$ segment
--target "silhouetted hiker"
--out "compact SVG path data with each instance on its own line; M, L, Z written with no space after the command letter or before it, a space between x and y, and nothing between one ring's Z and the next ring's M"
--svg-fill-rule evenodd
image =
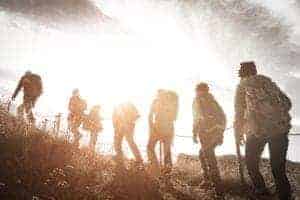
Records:
M239 75L241 79L236 91L235 108L235 130L240 137L240 143L242 143L245 135L246 135L246 163L248 171L256 190L255 191L257 195L264 195L269 193L262 175L259 171L259 162L265 146L268 142L269 146L270 159L272 170L280 200L287 200L291 199L291 189L289 181L286 174L286 159L289 141L288 138L288 134L291 127L290 122L291 118L289 114L292 105L290 100L271 79L265 76L257 74L256 66L254 62L242 62L239 72Z
M159 164L155 151L155 147L158 141L162 142L164 157L164 164L167 169L171 169L172 166L171 147L173 141L174 133L174 123L177 118L178 108L178 97L176 93L172 91L164 90L159 90L157 96L153 101L149 115L149 121L150 135L148 145L147 144L148 157L151 164L158 168Z
M39 98L43 91L43 87L41 78L39 75L35 74L30 71L27 71L21 78L16 88L12 97L12 100L14 100L18 94L21 89L23 89L23 95L24 93L23 99L23 103L17 108L18 118L19 116L22 120L24 116L24 112L25 110L26 118L29 122L29 123L33 124L35 123L35 119L32 110L34 107L38 98Z
M210 180L216 187L217 191L221 191L220 185L221 179L219 170L217 165L217 161L215 153L215 148L223 143L223 134L225 130L226 126L226 117L224 111L212 95L209 90L209 86L205 83L201 83L196 86L195 93L196 91L196 96L193 102L193 139L196 144L199 138L201 145L201 150L199 151L199 155L205 181Z
M99 105L97 105L92 107L90 112L86 117L83 124L83 128L88 131L89 131L91 135L90 137L89 148L94 151L95 151L95 147L97 142L98 133L103 129L101 121L102 119L99 113L101 108Z
M136 107L131 103L124 103L119 105L114 109L113 116L113 124L115 133L114 138L114 146L116 153L116 157L118 161L122 163L124 158L122 147L124 136L127 141L130 148L135 157L135 158L138 163L142 163L143 162L142 157L138 148L134 140L134 133L135 125L137 120L140 116Z
M86 101L81 98L80 95L80 94L78 89L74 89L71 97L69 103L69 109L68 122L69 128L73 134L74 138L74 142L73 140L74 145L79 146L79 141L81 137L81 133L80 133L79 129L85 118L85 114L84 113L87 107Z

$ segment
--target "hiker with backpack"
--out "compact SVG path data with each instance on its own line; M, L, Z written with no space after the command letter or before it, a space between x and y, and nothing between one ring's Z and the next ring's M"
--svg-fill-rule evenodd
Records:
M221 179L216 157L215 152L215 148L223 143L223 136L226 126L226 118L225 114L223 110L209 90L209 86L205 83L201 83L197 85L195 90L196 96L193 102L193 139L196 144L199 139L201 146L199 153L199 157L201 162L201 166L203 171L204 181L210 181L216 188L217 192L221 190L220 185Z
M121 163L122 164L124 160L124 156L122 148L123 139L125 138L131 150L135 157L136 162L140 164L143 163L142 157L137 145L136 144L134 140L134 131L136 123L140 116L137 109L132 103L129 102L118 105L114 110L113 115L113 125L115 133L114 136L114 147L116 152L116 156L117 162Z
M20 119L23 119L24 115L24 111L26 115L26 118L30 124L34 124L35 123L35 119L32 110L34 107L38 98L40 97L43 91L43 89L42 80L40 76L31 72L32 71L27 71L21 78L12 96L12 100L13 102L22 88L23 90L23 102L17 109L17 114Z
M269 145L269 149L271 166L278 194L280 200L291 200L291 187L286 174L286 159L289 141L288 138L288 134L291 127L291 118L289 114L292 105L290 100L272 80L266 76L257 74L257 69L254 62L244 62L240 64L239 75L241 79L236 91L235 106L235 130L239 137L240 144L246 143L246 165L251 179L255 188L255 194L261 196L268 195L269 193L262 175L259 170L259 162L266 143Z
M96 142L97 144L98 133L102 131L103 127L101 121L102 119L99 113L101 108L99 105L96 105L91 108L90 112L85 118L83 124L83 129L84 129L89 132L90 132L90 137L89 148L93 151L95 152Z
M172 91L166 90L159 90L156 97L153 102L151 108L148 119L149 121L150 134L149 141L147 146L147 150L148 156L150 163L158 169L159 163L155 151L155 147L158 142L161 142L162 146L164 159L163 158L163 163L165 167L171 169L172 165L171 148L174 136L174 123L177 118L178 108L178 97L176 93Z
M73 140L73 144L78 147L79 147L79 142L82 135L81 134L79 130L79 129L83 122L85 118L85 111L87 108L87 104L85 100L81 98L80 93L78 89L74 89L72 93L72 96L69 101L69 107L68 105L69 110L68 121L68 125L70 130L73 134L74 139Z

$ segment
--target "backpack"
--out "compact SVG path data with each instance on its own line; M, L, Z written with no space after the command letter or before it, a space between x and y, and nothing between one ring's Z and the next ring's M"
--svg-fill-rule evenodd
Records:
M215 99L211 94L207 94L205 97L201 97L199 100L199 101L201 112L203 116L203 124L209 129L216 125L217 124L224 125L226 122L226 117L224 112L220 105L219 105Z
M134 126L136 121L139 117L140 116L137 109L133 104L129 103L125 103L120 105L119 105L114 109L113 116L113 125L116 130L124 132L131 131Z
M179 100L178 95L174 92L169 90L165 90L163 94L161 94L159 98L156 101L156 113L160 119L165 119L168 121L174 121L178 118L177 117L179 106Z
M89 131L97 133L99 132L103 129L101 121L101 118L98 113L96 113L90 112L88 116L83 120L83 129Z
M24 90L30 94L31 96L38 97L42 94L43 90L43 88L42 81L40 76L36 74L29 74L31 75L27 75L23 78L23 82Z
M212 95L208 93L208 94L197 99L197 100L199 104L199 108L202 115L202 119L199 123L201 124L199 132L200 141L202 145L204 148L208 146L212 147L223 144L224 133L226 126L226 117L224 111Z
M248 125L248 133L259 134L267 135L274 134L280 134L288 132L291 127L290 122L291 118L289 114L292 105L290 100L271 79L261 75L257 75L246 80L244 85L246 106L245 115Z
M121 105L120 110L120 116L124 122L131 123L135 122L139 117L139 115L138 111L134 105L130 103L126 103L126 104Z
M87 109L87 105L86 101L80 98L81 97L73 96L70 100L69 105L69 109L71 113L82 113Z

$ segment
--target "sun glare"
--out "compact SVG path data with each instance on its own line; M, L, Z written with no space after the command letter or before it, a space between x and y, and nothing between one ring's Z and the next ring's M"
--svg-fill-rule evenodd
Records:
M42 75L46 92L41 98L37 106L38 112L55 114L59 112L67 113L67 104L73 88L79 88L82 96L87 100L89 107L98 104L102 105L104 118L110 120L113 108L120 103L130 101L136 105L140 112L142 117L137 128L139 132L145 132L139 136L144 142L147 138L147 124L145 123L149 108L157 89L164 88L175 90L180 95L180 103L179 118L177 122L178 134L190 134L191 112L191 105L194 94L194 85L199 81L220 82L224 85L232 85L230 73L214 55L211 49L206 35L198 31L196 39L190 36L180 22L178 14L174 8L167 6L163 9L150 5L135 4L135 6L122 8L112 7L113 14L117 13L116 17L122 27L118 33L107 31L74 33L51 30L46 31L32 37L33 46L30 55L27 59L29 64L24 69L28 67ZM218 90L215 94L227 101ZM231 106L228 102L223 102L222 105ZM107 132L112 131L110 127ZM110 126L112 122L107 122ZM182 130L188 130L183 133Z

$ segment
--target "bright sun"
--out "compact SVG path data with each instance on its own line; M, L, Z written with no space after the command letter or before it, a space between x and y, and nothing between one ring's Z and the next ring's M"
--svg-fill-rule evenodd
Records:
M46 93L40 98L38 109L47 107L54 112L67 112L67 103L73 89L79 88L83 97L87 100L89 105L102 104L104 117L109 119L114 106L125 101L132 101L138 108L142 116L137 129L145 134L138 136L143 140L147 140L147 130L146 117L153 97L159 88L166 88L175 90L180 96L180 111L177 126L188 131L183 134L190 134L191 110L195 81L222 81L222 85L229 84L231 80L225 67L214 57L206 36L199 33L198 38L191 38L178 22L176 14L171 12L165 13L155 10L142 10L138 8L130 8L130 12L119 15L120 23L127 30L114 33L109 32L85 33L66 33L54 30L34 36L32 40L33 44L32 53L28 63L32 70L42 75ZM39 110L46 113L50 110Z

